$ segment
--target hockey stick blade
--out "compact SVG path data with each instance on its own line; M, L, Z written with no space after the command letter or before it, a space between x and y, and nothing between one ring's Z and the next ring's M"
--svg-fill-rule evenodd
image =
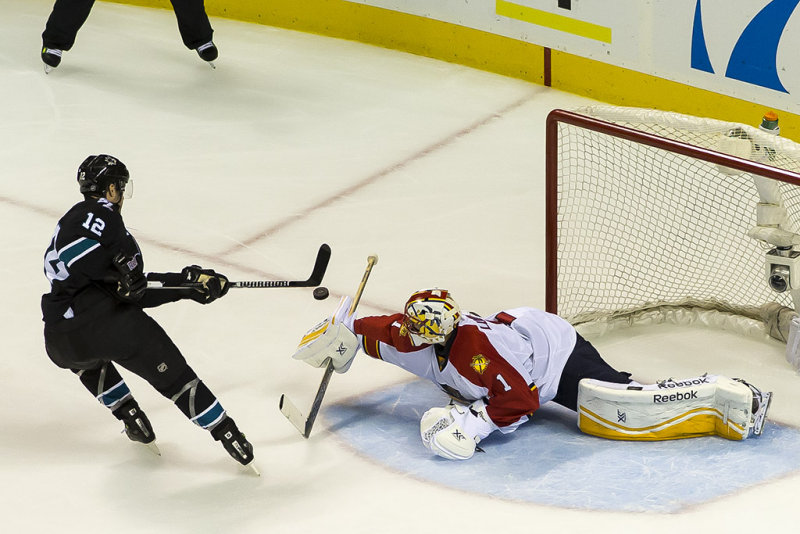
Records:
M279 408L281 412L306 439L309 437L332 375L334 370L333 365L329 363L326 368L310 410L308 418L304 417L300 411L290 400L285 394L280 395Z
M331 255L331 249L329 245L323 243L318 252L314 267L310 276L302 285L304 287L315 287L320 285L322 281L328 265Z
M305 432L306 428L306 419L299 410L286 396L282 394L279 403L279 408L281 412L297 429L302 434L306 437Z

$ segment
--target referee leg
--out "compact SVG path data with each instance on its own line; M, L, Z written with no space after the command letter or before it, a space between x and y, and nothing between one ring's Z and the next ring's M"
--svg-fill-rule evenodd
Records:
M46 24L42 37L44 47L63 50L70 50L74 44L77 33L88 17L95 0L56 0L55 4Z
M204 4L204 0L171 0L178 24L179 31L186 47L192 50L212 40L213 32L210 22L205 10Z

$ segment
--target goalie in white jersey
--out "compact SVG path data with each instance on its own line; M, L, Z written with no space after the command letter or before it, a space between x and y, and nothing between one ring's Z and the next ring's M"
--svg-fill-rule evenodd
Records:
M371 357L387 361L433 382L454 399L450 406L430 409L421 418L420 431L423 444L437 455L450 459L468 459L473 455L478 443L496 430L508 434L526 422L541 405L551 400L578 413L578 427L586 433L612 439L635 440L665 440L716 434L737 441L761 433L770 396L741 380L712 375L642 385L630 379L631 374L617 371L603 360L595 348L580 336L570 323L554 314L527 307L505 310L485 318L472 313L463 313L448 291L439 288L417 291L407 301L403 313L358 318L349 314L350 298L344 296L333 316L315 326L304 336L294 357L319 368L331 362L338 373L347 372L359 347Z

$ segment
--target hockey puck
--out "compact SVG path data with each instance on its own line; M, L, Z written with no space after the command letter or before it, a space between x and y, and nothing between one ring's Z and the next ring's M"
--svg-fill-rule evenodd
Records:
M327 299L329 295L329 291L326 287L322 286L313 289L313 297L317 300L323 300Z

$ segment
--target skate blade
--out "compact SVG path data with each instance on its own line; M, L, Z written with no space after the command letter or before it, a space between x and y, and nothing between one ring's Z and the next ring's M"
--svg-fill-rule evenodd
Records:
M211 61L208 61L207 64L212 68L210 69L215 70L216 68L215 64Z
M260 472L253 461L252 461L244 466L245 467L255 475L259 477L262 476Z
M759 436L762 434L763 428L766 422L766 415L771 403L772 396L772 392L762 392L761 396L762 400L759 409L754 418L753 429L753 436Z
M149 450L158 456L161 456L161 452L155 441L152 441L152 442L144 444Z
M45 74L49 74L54 68L50 66L45 64L44 66L44 70Z

